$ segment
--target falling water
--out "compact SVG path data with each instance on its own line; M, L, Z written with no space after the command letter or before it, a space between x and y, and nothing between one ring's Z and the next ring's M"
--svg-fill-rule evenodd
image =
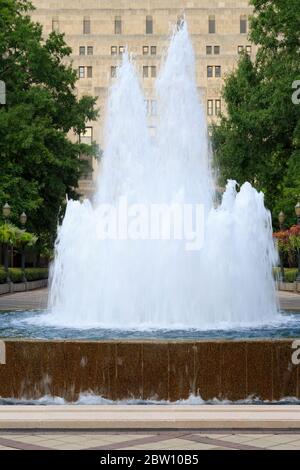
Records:
M184 23L181 29L173 35L164 64L156 84L158 107L156 138L150 138L143 94L132 60L126 53L118 72L116 83L111 88L108 101L103 162L94 201L68 201L65 218L58 233L49 302L49 312L43 321L51 324L83 328L96 326L124 328L225 328L271 323L278 314L272 270L277 255L273 244L270 214L264 207L263 194L256 191L248 182L237 191L235 181L228 181L221 205L217 208L212 207L213 187L211 174L206 122L196 85L194 51ZM200 250L186 251L184 240L100 239L98 227L106 203L118 208L123 197L131 204L141 204L149 208L151 204L202 204L204 211L204 242Z

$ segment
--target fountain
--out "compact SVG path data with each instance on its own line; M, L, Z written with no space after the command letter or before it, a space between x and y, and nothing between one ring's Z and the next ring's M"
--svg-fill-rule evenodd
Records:
M126 52L108 98L104 156L94 201L68 201L64 220L58 231L47 311L9 313L1 315L0 334L3 338L35 338L30 341L6 340L8 363L0 371L0 397L40 398L48 394L76 401L82 392L89 392L114 400L133 398L138 399L181 400L194 393L206 400L215 398L237 400L254 395L269 400L298 395L298 370L292 363L292 338L300 334L299 320L296 315L284 315L278 308L272 269L278 258L273 242L270 212L264 207L264 194L257 192L248 182L239 187L235 181L228 182L219 207L213 204L215 194L206 121L196 85L194 53L185 22L172 36L167 54L156 84L157 106L156 136L150 136L143 94L132 58ZM167 219L169 230L165 231Z
M132 60L125 54L115 83L111 90L108 105L105 147L103 161L103 170L99 176L98 187L93 204L88 201L81 203L69 201L65 218L58 235L49 306L50 313L43 320L49 324L85 328L89 327L132 328L228 328L266 323L276 320L277 312L272 267L276 260L269 212L264 208L263 195L246 183L236 192L236 182L229 181L221 205L217 210L212 207L213 181L211 175L206 121L196 88L194 54L185 23L180 30L173 35L166 58L156 85L158 105L157 132L154 139L149 136L143 95ZM130 204L142 204L148 208L152 204L202 204L204 209L204 241L200 250L187 251L182 240L103 240L98 237L97 225L103 215L101 211L104 204L119 206L122 197Z

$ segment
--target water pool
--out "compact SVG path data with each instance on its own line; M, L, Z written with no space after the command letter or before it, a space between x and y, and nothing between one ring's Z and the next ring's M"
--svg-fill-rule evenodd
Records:
M26 338L51 340L58 339L88 340L149 339L176 339L188 340L211 339L219 340L250 339L265 339L300 338L300 314L292 312L282 312L282 315L274 323L262 325L235 326L223 325L219 329L213 328L204 330L197 328L186 329L179 326L173 329L141 327L137 328L119 329L115 327L110 328L98 326L82 329L82 328L55 326L48 325L46 321L47 315L47 311L41 311L32 310L28 311L1 312L0 316L0 338Z

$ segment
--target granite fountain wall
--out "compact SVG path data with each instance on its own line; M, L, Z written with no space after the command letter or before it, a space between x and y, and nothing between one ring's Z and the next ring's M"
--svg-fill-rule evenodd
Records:
M199 395L206 400L216 398L234 400L243 399L254 395L266 400L277 400L286 396L300 397L299 388L299 367L292 363L292 340L249 341L97 341L93 342L77 341L46 341L14 340L5 340L6 352L6 364L0 364L0 397L38 398L47 394L63 397L68 400L76 400L81 392L90 392L114 400L133 398L153 399L174 401L188 398L190 394Z

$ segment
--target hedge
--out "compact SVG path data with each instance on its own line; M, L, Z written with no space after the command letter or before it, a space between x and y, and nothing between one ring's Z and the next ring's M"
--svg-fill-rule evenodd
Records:
M48 278L48 268L29 268L25 269L25 276L28 282L29 281L33 281L37 280L46 279ZM17 283L18 283L22 282L23 278L23 273L21 269L22 268L9 268L9 276L12 282ZM6 274L4 269L0 267L0 283L3 283L2 284L6 282Z
M298 269L296 268L284 268L284 272L285 282L295 282L296 280ZM279 268L275 268L274 271L275 278L278 279L278 278L280 274L280 270Z

